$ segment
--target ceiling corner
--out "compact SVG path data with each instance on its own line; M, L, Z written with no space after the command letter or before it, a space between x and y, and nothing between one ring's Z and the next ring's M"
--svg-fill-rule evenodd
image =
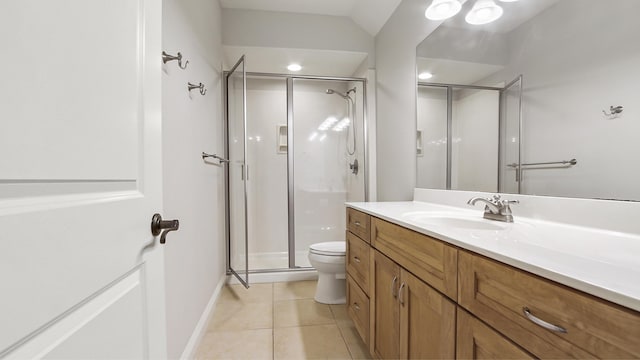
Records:
M350 15L350 18L372 36L375 37L394 12L402 0L356 0L356 1Z

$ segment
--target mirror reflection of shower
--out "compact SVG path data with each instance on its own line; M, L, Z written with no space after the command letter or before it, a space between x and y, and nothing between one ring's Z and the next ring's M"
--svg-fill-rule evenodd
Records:
M348 121L347 126L347 136L346 149L348 155L354 155L356 152L356 144L355 123L354 123L356 116L356 111L355 102L350 95L352 93L356 93L356 87L349 89L346 93L342 93L333 89L327 89L325 94L333 94L337 95L341 97L347 101L347 117ZM356 158L354 162L349 165L351 170L353 174L357 175L358 171L358 162ZM352 148L351 150L349 144L351 142Z

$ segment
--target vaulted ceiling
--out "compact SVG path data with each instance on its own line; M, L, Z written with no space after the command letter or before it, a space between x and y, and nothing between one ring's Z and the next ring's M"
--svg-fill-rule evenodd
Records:
M402 0L220 0L222 7L227 8L272 11L311 14L339 16L349 17L357 24L374 37L386 22Z

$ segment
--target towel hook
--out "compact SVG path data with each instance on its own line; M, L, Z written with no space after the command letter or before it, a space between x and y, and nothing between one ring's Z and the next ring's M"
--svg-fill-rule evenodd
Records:
M201 155L203 160L207 158L213 158L218 160L219 162L219 164L225 163L229 163L230 162L229 160L217 155L218 154L209 154L204 152L203 151Z
M204 88L204 84L200 82L199 85L191 84L193 83L188 82L188 88L189 92L194 89L199 89L200 94L204 96L206 94L207 90Z
M605 116L610 117L616 117L623 112L623 106L619 106L613 107L615 106L610 106L610 109L608 114L605 110L602 110Z
M186 69L187 66L189 62L188 59L185 63L183 67L182 62L182 55L179 51L174 57L174 55L170 55L163 51L162 54L162 59L164 64L168 63L166 62L177 60L178 62L178 67L181 69Z

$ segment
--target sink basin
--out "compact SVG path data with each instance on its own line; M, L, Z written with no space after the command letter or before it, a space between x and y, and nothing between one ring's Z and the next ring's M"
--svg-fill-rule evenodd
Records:
M444 227L455 229L470 230L482 230L495 231L504 230L508 224L484 219L478 216L469 216L453 212L414 212L402 215L407 219L425 226Z
M440 226L456 228L462 229L479 230L502 230L506 227L491 223L487 221L465 218L437 217L426 217L417 221L422 223L427 224L434 226Z

